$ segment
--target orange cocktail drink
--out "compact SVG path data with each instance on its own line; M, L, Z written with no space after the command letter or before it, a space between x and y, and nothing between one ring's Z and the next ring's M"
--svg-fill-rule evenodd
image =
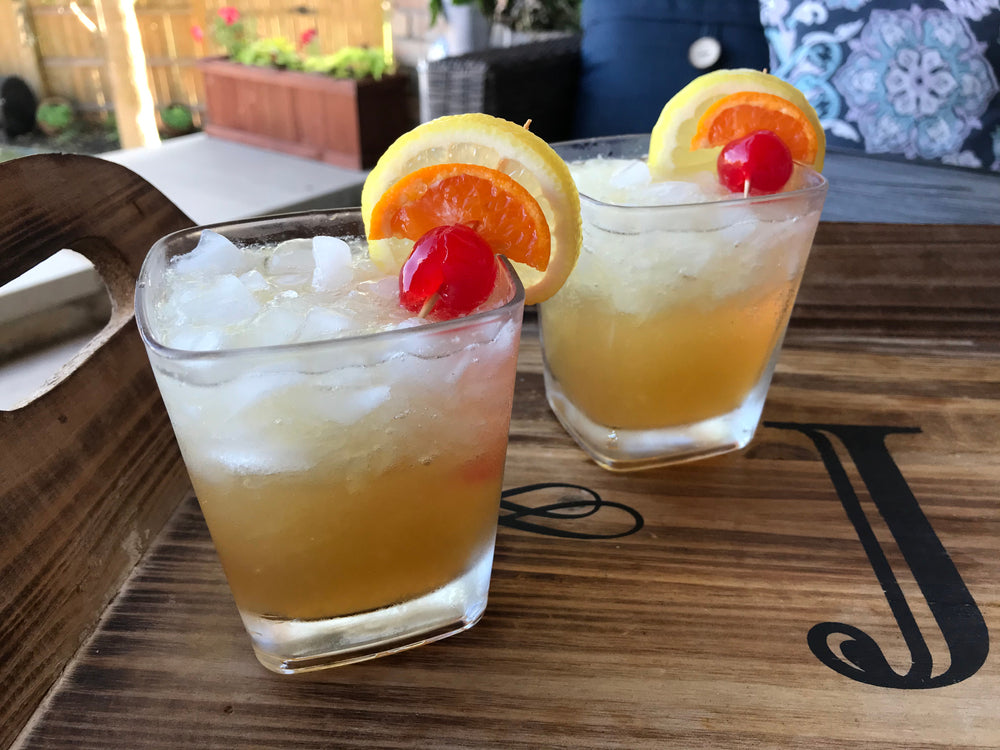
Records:
M447 320L422 318L399 306L398 279L379 270L370 261L359 211L345 210L186 230L159 241L144 264L137 295L137 316L160 389L236 604L262 664L278 672L296 672L356 661L443 637L474 625L486 607L511 408L524 292L510 266L500 261L492 294L474 310Z
M706 456L745 446L754 434L821 210L827 182L813 170L798 165L786 189L778 194L744 198L726 193L711 179L652 181L644 159L649 137L615 137L556 146L569 163L581 193L584 244L575 269L561 291L540 307L547 395L555 414L578 442L600 465L617 470L643 468Z
M375 610L422 596L456 580L487 558L493 542L504 455L502 442L487 455L471 456L462 446L448 445L450 453L421 464L425 450L397 453L395 465L344 477L342 462L336 461L304 471L261 476L248 483L244 474L192 471L192 480L235 599L246 617L309 621ZM483 404L483 408L504 408L503 400L498 404Z
M795 292L785 283L759 293L745 293L715 304L703 305L691 302L645 315L602 308L599 302L581 297L578 304L588 312L559 312L559 303L550 305L545 330L547 359L566 397L595 421L622 430L644 430L692 424L736 409L763 375Z

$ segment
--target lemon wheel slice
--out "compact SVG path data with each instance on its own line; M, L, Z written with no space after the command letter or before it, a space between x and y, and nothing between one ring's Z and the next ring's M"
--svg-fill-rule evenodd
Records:
M822 169L825 150L825 134L814 109L801 91L776 76L752 69L717 70L696 78L675 95L664 107L651 133L649 157L649 166L654 179L663 180L681 178L697 171L714 169L721 146L710 148L692 148L692 143L699 131L699 124L711 107L724 98L748 92L756 92L780 97L798 108L813 131L816 145L816 157L811 166L818 171Z
M398 181L416 170L433 165L461 163L487 167L506 174L523 187L537 202L550 229L550 256L543 272L522 263L512 262L525 287L527 304L535 304L551 297L563 284L576 263L582 239L579 195L565 162L541 139L519 125L481 112L441 117L418 126L402 136L384 153L370 173L363 187L361 205L366 234L370 233L372 213L380 198ZM397 239L369 240L369 254L378 267L386 273L397 273L412 249L413 240Z

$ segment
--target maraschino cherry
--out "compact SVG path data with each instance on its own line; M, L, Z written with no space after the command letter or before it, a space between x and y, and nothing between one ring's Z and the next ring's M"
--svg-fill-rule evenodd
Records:
M717 162L717 169L720 183L732 192L753 195L773 194L781 190L790 179L793 169L793 161L787 145L772 131L759 130L727 144L720 153Z
M456 318L469 313L486 301L493 290L497 275L497 264L493 250L485 240L470 227L463 225L448 225L434 228L419 238L399 274L400 304L406 309L422 316L440 320Z

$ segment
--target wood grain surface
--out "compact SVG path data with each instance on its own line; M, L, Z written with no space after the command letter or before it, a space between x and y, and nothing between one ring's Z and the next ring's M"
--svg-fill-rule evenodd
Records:
M628 475L609 474L593 465L560 428L545 404L537 330L529 316L523 336L505 485L508 490L549 483L575 485L600 495L600 505L583 489L550 487L505 497L489 606L483 621L467 633L393 657L300 677L281 677L265 671L254 658L194 498L183 501L13 746L19 748L424 748L903 748L1000 748L1000 660L988 649L1000 622L1000 345L1000 227L833 225L822 226L757 436L746 450L702 462ZM26 670L38 659L31 629L21 628L29 653L4 643ZM50 570L24 589L23 612L57 574ZM5 629L17 613L3 612Z
M46 154L0 163L0 286L63 248L74 249L93 262L108 288L113 309L108 324L59 374L46 392L22 408L0 412L0 726L0 748L9 745L96 624L102 612L179 502L188 481L133 320L133 295L138 270L151 244L162 235L192 223L148 183L121 166L91 157Z

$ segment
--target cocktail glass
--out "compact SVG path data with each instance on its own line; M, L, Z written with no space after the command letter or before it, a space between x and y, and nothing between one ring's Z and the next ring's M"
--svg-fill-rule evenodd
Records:
M167 295L164 274L171 259L194 249L203 227L167 235L153 246L141 272L136 295L137 322L189 473L233 595L258 659L269 669L284 673L303 672L363 660L430 642L472 627L482 615L487 601L512 401L524 292L510 265L502 262L498 307L457 319L371 334L293 344L213 351L184 351L164 346L154 311ZM360 213L354 209L279 217L213 226L213 230L239 244L276 243L298 236L364 237Z
M706 457L746 446L756 430L825 198L827 180L811 169L797 165L788 191L782 194L708 202L642 206L600 202L581 191L583 241L581 256L566 285L540 308L546 391L550 406L566 430L601 467L619 471L642 469ZM553 147L570 164L598 158L645 159L649 136L620 136L557 144ZM662 186L666 196L677 186Z

